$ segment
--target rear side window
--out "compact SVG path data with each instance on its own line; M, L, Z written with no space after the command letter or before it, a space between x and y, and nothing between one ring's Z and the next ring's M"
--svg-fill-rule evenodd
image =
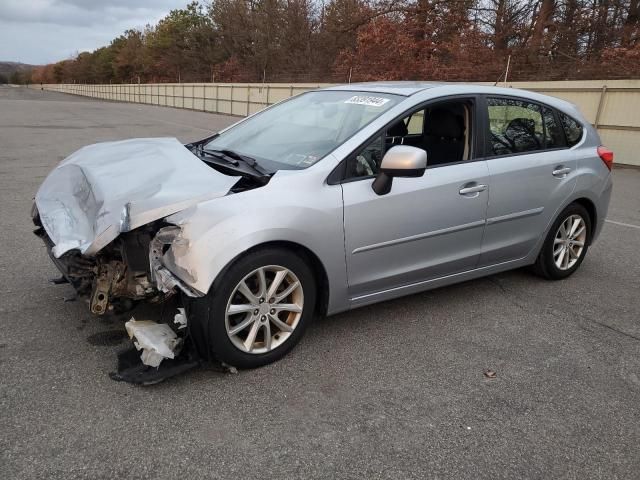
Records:
M543 118L541 108L536 104L514 99L494 98L488 98L489 140L490 155L503 155L541 150L545 148Z
M565 147L565 141L562 129L557 122L553 110L543 106L543 118L545 129L546 148L550 149L553 148L560 148Z
M583 128L581 124L577 121L565 114L559 112L559 116L563 127L566 138L567 144L569 147L573 147L575 145L581 140L583 133Z

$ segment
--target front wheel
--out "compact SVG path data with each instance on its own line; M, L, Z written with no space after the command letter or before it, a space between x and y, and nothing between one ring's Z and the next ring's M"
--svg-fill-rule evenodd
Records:
M252 252L234 262L215 282L206 297L190 301L189 317L193 335L205 336L206 344L201 349L213 354L218 360L240 368L256 368L276 361L293 348L301 338L314 313L316 294L316 287L313 273L306 260L294 253L283 249L266 249ZM197 344L205 344L199 339L194 339Z
M551 227L534 267L536 273L545 278L555 280L566 278L575 272L579 267L587 253L592 228L590 217L587 211L582 205L575 203L564 209Z

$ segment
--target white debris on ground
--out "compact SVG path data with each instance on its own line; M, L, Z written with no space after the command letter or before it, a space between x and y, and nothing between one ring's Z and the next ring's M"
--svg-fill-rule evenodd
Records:
M124 324L130 338L134 339L134 344L137 350L142 350L141 359L143 364L154 367L158 367L164 358L173 359L181 347L182 341L171 328L168 324L161 324L151 321L138 321L133 318Z
M181 330L187 327L187 319L184 308L178 308L178 312L174 317L174 323L178 325L178 330Z

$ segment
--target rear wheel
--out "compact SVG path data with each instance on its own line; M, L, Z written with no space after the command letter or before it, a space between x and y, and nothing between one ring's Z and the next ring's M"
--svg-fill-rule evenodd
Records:
M294 347L301 338L314 313L316 293L313 272L304 259L289 251L281 249L265 249L250 253L236 261L216 280L206 297L190 302L189 320L193 327L193 334L205 337L207 343L201 347L221 361L240 368L253 368L262 366L278 360ZM194 339L198 345L204 342Z
M570 205L559 215L549 232L534 267L535 272L545 278L554 280L566 278L575 272L581 264L587 252L592 229L590 217L587 211L582 205L575 203Z

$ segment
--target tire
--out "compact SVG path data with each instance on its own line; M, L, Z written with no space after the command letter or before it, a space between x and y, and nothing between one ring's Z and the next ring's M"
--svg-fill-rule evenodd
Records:
M560 213L550 229L533 268L534 272L544 278L551 280L559 280L569 277L579 268L587 253L592 233L592 226L590 217L586 209L580 204L572 203ZM580 222L572 235L576 238L572 240L570 235L565 237L559 229L573 225L579 218ZM563 244L565 251L564 257L561 251ZM584 225L584 232L580 231ZM579 243L583 244L580 249Z
M313 272L306 259L291 251L277 248L267 248L251 252L234 261L214 282L207 295L187 302L190 334L201 356L211 358L242 369L257 368L276 361L289 352L300 340L314 315L316 296L316 284ZM270 299L260 295L260 272L263 270L267 294L278 277L283 279L276 294ZM296 281L300 285L280 301L274 302L277 298L295 285ZM301 308L301 312L279 310L284 307ZM233 335L234 330L239 328L248 321L247 326ZM248 293L255 294L254 300L249 300ZM249 288L250 292L240 286L242 282ZM248 339L255 328L253 340ZM285 326L292 331L284 331Z

